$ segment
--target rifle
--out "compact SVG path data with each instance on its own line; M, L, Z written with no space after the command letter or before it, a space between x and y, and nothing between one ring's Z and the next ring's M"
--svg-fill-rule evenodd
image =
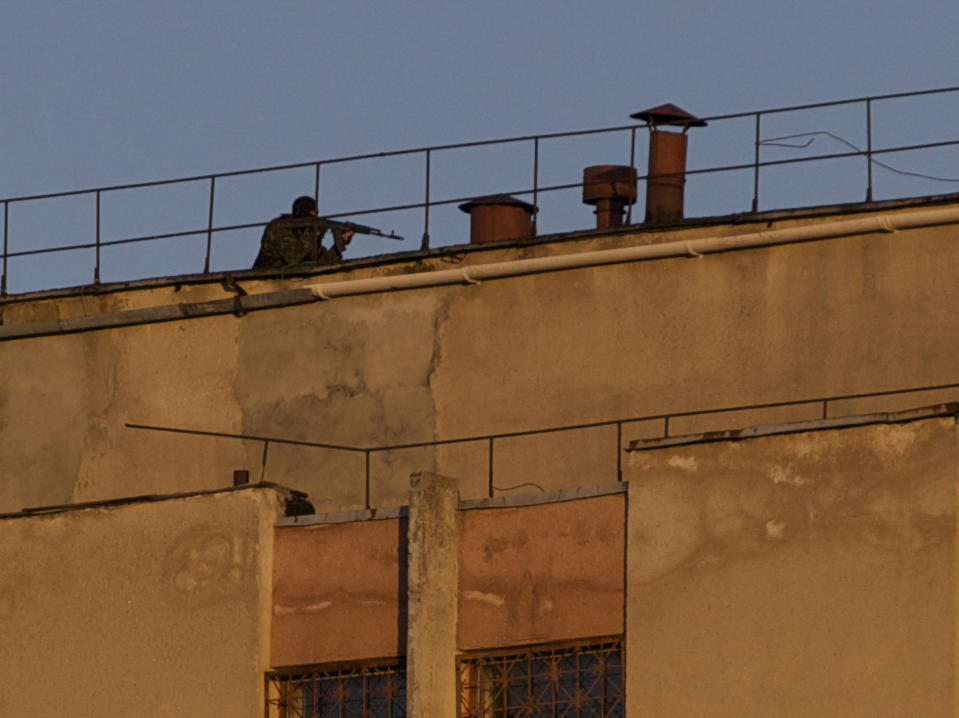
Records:
M356 234L363 234L403 241L404 238L392 232L384 232L376 228L360 224L347 221L334 220L326 218L317 218L321 223L329 228L333 237L334 246L341 255L345 249L346 245L341 236L341 231L350 231ZM332 230L340 230L338 232Z

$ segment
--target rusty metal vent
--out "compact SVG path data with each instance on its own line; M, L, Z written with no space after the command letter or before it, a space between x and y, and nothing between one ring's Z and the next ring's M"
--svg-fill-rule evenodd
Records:
M405 666L397 661L373 666L364 665L298 674L272 674L268 678L267 715L271 718L401 718L406 717L406 683Z
M675 125L687 127L700 127L707 126L707 122L695 116L672 103L666 103L656 107L631 114L630 117L656 125Z
M459 660L459 718L507 718L513 716L566 716L573 718L622 718L625 713L623 698L624 675L620 639L533 648L465 657Z

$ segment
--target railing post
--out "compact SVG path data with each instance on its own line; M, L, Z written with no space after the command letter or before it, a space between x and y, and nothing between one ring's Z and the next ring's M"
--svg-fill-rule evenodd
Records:
M761 113L757 112L755 116L754 165L754 190L752 204L752 212L758 212L759 175L760 147L760 123Z
M364 451L365 457L365 507L368 511L371 507L371 480L370 463L371 451L369 450Z
M100 284L101 254L101 191L97 190L95 194L96 218L95 241L95 257L94 280L94 284Z
M269 444L269 440L264 440L263 452L262 456L261 465L261 475L260 480L261 482L265 480L265 471L267 463L268 450Z
M871 99L866 99L866 106L867 142L867 184L866 201L870 203L873 199L872 166L872 144L871 121Z
M621 483L623 479L622 478L622 421L616 421L617 435L617 475L616 480Z
M539 148L539 137L533 139L534 145L533 170L533 204L534 208L532 218L532 230L533 236L537 236L538 214L538 182Z
M630 167L633 172L633 177L635 177L635 152L636 130L634 126L630 131ZM627 206L627 225L632 224L632 211L633 203L629 203Z
M488 497L493 499L494 493L494 447L494 440L492 436L488 440Z
M319 208L319 198L320 176L320 169L321 163L316 161L315 167L314 188L314 200Z
M421 250L425 250L429 248L429 220L430 198L430 180L431 170L430 166L431 156L431 150L427 149L425 152L426 156L425 179L425 193L424 216L424 231L421 244Z
M3 244L2 267L2 273L0 273L0 296L6 296L7 292L8 234L8 211L9 203L4 201L3 224Z
M215 176L210 176L210 193L208 217L207 237L205 258L204 267L204 274L209 273L210 269L211 257L212 233L214 209Z

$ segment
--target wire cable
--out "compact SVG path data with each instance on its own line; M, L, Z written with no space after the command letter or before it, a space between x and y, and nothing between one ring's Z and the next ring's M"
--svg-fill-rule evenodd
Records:
M837 135L825 130L814 131L764 139L759 141L759 145L801 149L810 146L817 136L826 136L858 152L866 153L866 151L847 140ZM959 178L946 178L900 169L870 157L869 160L876 165L897 174L942 182L959 182ZM809 138L807 142L798 144L781 142L785 140L803 138L804 136Z

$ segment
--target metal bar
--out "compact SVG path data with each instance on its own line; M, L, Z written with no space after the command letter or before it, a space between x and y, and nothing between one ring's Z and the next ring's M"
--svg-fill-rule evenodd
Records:
M265 480L265 471L267 463L268 449L270 441L265 439L264 443L262 456L261 469L261 476L260 480L261 482Z
M203 274L209 273L210 269L211 252L212 244L212 233L214 209L214 202L215 184L216 176L210 177L210 193L208 217L207 237L205 258Z
M631 124L592 129L519 136L458 143L452 143L397 150L337 157L320 160L324 164L337 163L421 153L425 151L434 151L530 141L534 139L543 139L573 137L614 132L647 127L645 123ZM59 192L1 198L0 201L23 201L89 194L98 191L108 191L149 187L206 180L212 177L221 178L287 170L314 166L318 160L221 172L214 175L197 175L143 182L112 185ZM959 85L916 91L886 94L831 101L708 116L701 118L710 121L751 117L758 113L769 114L864 102L955 92L959 91Z
M534 208L532 218L532 232L533 236L537 236L538 210L538 179L539 157L539 137L533 140L534 147L533 166L533 203Z
M429 220L430 198L430 182L431 170L430 166L431 158L431 150L426 150L425 154L426 158L425 177L425 193L424 216L424 231L421 244L421 250L429 249Z
M493 499L494 493L494 437L489 437L488 442L488 497Z
M101 252L101 191L95 193L96 217L95 242L96 243L95 254L94 280L94 284L100 284Z
M867 152L866 156L867 172L867 184L866 201L870 203L873 199L872 160L872 141L871 118L871 100L866 100L866 107L867 141Z
M319 198L320 176L320 169L321 163L317 161L315 165L314 188L314 200L319 208Z
M758 212L759 177L760 157L760 144L761 134L760 129L761 117L761 113L756 113L755 118L755 129L754 168L754 192L752 202L752 212Z
M635 153L636 127L630 129L630 166L634 174L635 172ZM630 202L627 207L627 225L632 224L632 211L634 202Z
M2 266L2 272L0 272L0 296L6 296L7 292L8 254L8 216L9 202L4 201L3 222L3 243Z
M617 482L622 482L622 422L618 421L616 424L617 432L617 479L616 477Z
M848 104L857 104L870 100L875 101L934 94L946 93L959 91L959 86L951 86L942 88L868 96L847 99L773 108L743 112L701 117L705 120L718 120L748 117L758 113L769 114L811 109Z
M373 450L367 448L280 438L271 436L241 434L209 431L128 423L124 426L132 429L147 430L201 436L270 442L289 445L297 445L361 453Z
M265 226L266 222L257 222L167 233L99 242L102 247L162 239L186 237L200 234L221 232ZM850 151L846 152L760 162L759 167L865 156L867 151ZM959 145L959 139L875 149L871 150L872 155L885 154ZM395 211L420 209L424 207L423 202L344 212L327 215L331 218L338 218ZM84 243L50 248L9 252L8 257L24 256L96 248L96 243ZM686 170L685 175L714 173L750 169L756 170L756 162ZM583 182L537 187L537 192L558 191L583 187ZM473 197L460 197L443 200L430 201L430 207L451 205L467 201ZM532 187L506 192L515 195L533 194ZM19 201L14 199L0 199L4 203ZM642 175L637 180L647 180L648 176Z
M367 450L365 453L365 508L367 509L371 508L371 472L370 468L371 464L371 451Z
M916 387L857 394L812 397L807 399L734 406L660 414L625 417L617 419L512 432L506 432L404 444L358 447L254 435L237 434L128 423L127 428L206 436L265 441L293 445L299 445L362 453L418 448L483 441L487 441L490 448L490 459L489 475L492 479L492 443L494 439L512 438L610 426L618 424L660 419L664 420L664 435L669 437L669 419L757 409L778 408L833 401L866 398L959 388L959 382L947 384Z

